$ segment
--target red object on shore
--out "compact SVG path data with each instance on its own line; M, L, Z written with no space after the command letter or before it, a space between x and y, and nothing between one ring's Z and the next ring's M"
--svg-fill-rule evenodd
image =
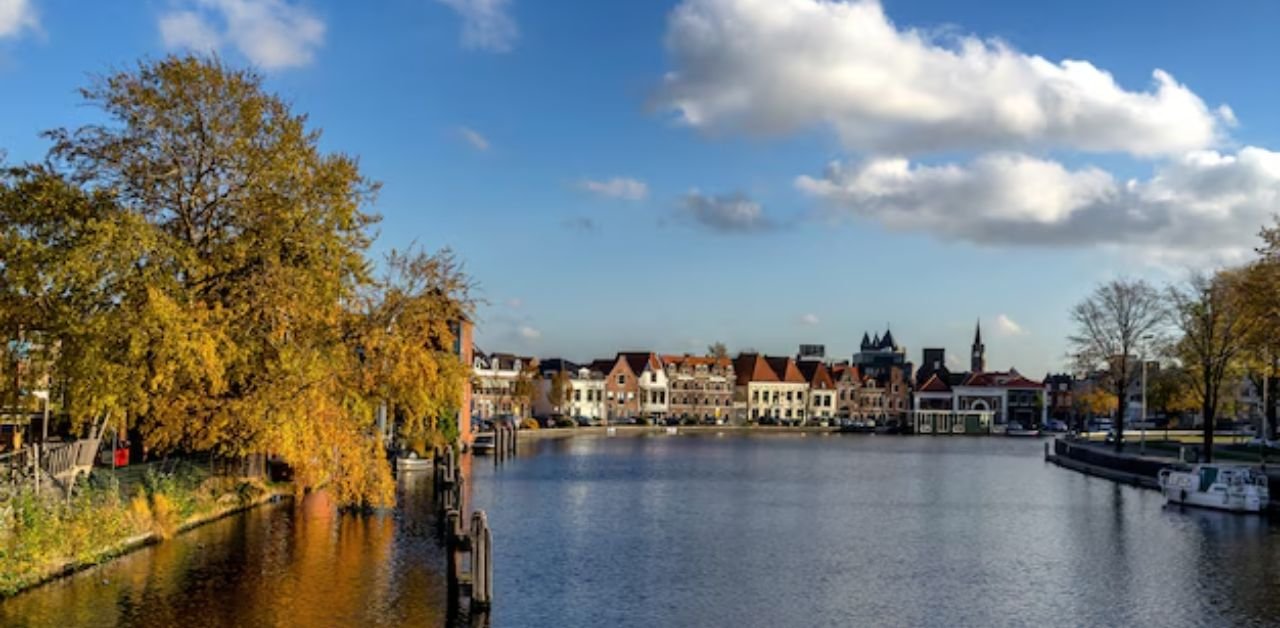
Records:
M129 465L129 450L126 446L115 450L114 467L123 467Z

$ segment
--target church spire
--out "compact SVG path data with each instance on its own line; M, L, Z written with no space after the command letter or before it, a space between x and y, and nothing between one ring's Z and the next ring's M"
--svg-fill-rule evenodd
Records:
M980 323L980 318L975 325L975 333L971 356L971 366L970 370L975 373L985 372L985 346L982 342L981 338Z

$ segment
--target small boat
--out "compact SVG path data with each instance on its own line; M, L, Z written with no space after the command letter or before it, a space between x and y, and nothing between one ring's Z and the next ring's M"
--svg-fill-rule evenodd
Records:
M1037 437L1041 435L1041 432L1037 429L1032 429L1024 427L1022 424L1015 422L1008 423L1008 425L1004 433L1008 436L1015 437Z
M1158 475L1161 490L1169 504L1179 504L1237 512L1256 513L1265 510L1269 503L1268 476L1259 469L1245 465L1224 465L1207 463L1163 468Z
M474 437L471 447L474 454L490 454L494 451L496 446L493 434L479 434Z
M874 433L876 430L876 425L874 421L856 420L840 427L838 431L842 433Z

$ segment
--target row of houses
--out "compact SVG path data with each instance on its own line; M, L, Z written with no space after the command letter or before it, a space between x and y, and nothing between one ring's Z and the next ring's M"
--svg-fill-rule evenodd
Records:
M889 330L873 336L864 333L859 351L850 360L828 361L822 345L802 345L796 356L773 356L751 352L730 356L665 355L654 352L618 352L614 357L578 363L559 358L538 361L530 356L474 352L472 415L480 420L507 415L545 417L566 416L605 422L628 418L656 420L672 418L720 423L807 424L855 421L910 427L923 411L932 417L961 412L984 417L986 424L1000 426L1014 420L1031 426L1044 421L1043 383L1031 380L1012 370L1004 372L986 371L980 325L975 331L970 371L955 374L947 368L944 349L924 349L922 367L918 372ZM551 387L563 386L558 395Z

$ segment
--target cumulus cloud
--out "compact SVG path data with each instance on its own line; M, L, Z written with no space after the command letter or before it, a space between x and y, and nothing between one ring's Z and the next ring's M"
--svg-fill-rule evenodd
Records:
M1212 146L1220 137L1222 125L1235 121L1228 107L1212 111L1198 96L1163 70L1153 70L1151 86L1137 92L1123 88L1108 72L1082 60L1053 61L1019 51L1002 42L971 35L938 35L893 24L876 0L685 0L669 16L666 44L673 65L657 97L658 105L675 112L684 123L703 130L771 135L815 128L833 128L848 149L900 154L953 150L1018 150L1050 147L1147 155L1168 155Z
M0 0L0 39L16 37L26 30L35 30L39 28L39 20L32 3L28 0Z
M816 314L810 313L806 313L799 318L799 322L804 325L812 326L821 323L819 318Z
M506 52L512 49L519 36L518 27L509 14L509 0L437 0L457 12L463 21L461 39L463 46L467 48L495 52Z
M283 0L193 0L179 4L177 9L159 16L158 25L162 38L167 48L212 52L230 44L251 62L265 69L280 69L308 65L314 58L315 51L324 43L326 24L300 4Z
M922 232L982 244L1081 246L1121 244L1168 258L1154 261L1174 263L1178 257L1232 261L1247 257L1259 226L1267 222L1280 206L1280 153L1247 146L1232 154L1198 150L1157 165L1150 179L1119 181L1105 171L1090 167L1071 169L1057 162L1024 155L1003 153L983 155L966 164L922 165L903 158L869 158L856 164L832 163L821 177L799 176L795 183L800 190L825 202L831 216L851 216L871 219L895 230Z
M527 340L535 340L540 339L542 335L541 331L528 325L523 325L518 328L518 334L523 338Z
M481 133L471 128L464 126L460 126L457 130L461 138L475 149L482 152L490 150L490 141Z
M776 224L765 215L761 205L742 194L734 194L723 196L712 196L703 194L697 190L693 190L684 197L679 212L680 216L698 226L722 233L747 233L765 231L775 228Z
M643 182L632 178L622 177L616 177L606 180L584 180L579 182L579 188L604 197L623 200L637 201L645 199L648 194L648 186Z
M1002 336L1022 336L1028 333L1025 329L1005 314L1001 313L995 319L997 333Z

